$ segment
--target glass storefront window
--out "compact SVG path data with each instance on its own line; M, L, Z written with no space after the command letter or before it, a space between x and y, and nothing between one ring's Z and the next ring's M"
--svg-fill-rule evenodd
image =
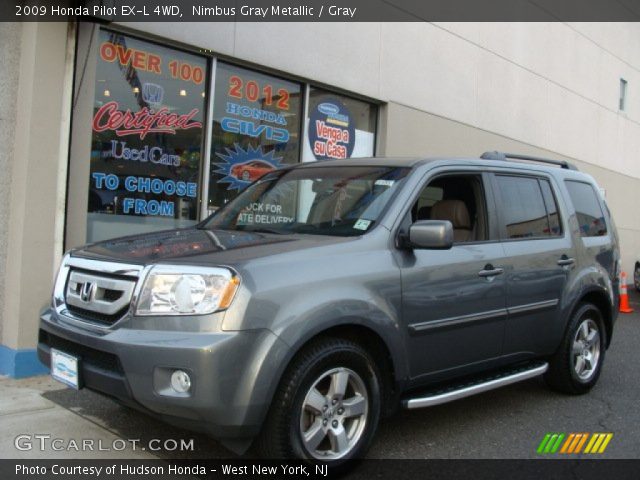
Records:
M374 156L377 107L372 104L317 88L311 88L309 95L308 115L306 127L307 137L303 152L303 161L309 161L357 157Z
M215 75L214 112L211 124L212 132L212 142L208 207L215 210L233 199L242 190L257 178L269 171L282 165L299 162L300 152L301 85L280 78L224 63L218 61Z
M66 248L127 235L191 226L200 220L203 209L213 212L233 199L257 178L283 165L334 158L370 156L374 154L377 105L294 81L145 40L91 23L81 23L78 32L78 62L76 66L70 155L66 233ZM300 212L309 206L315 194L305 182L281 204ZM205 145L205 132L210 133L210 144ZM214 82L209 64L215 65ZM310 105L303 104L308 95Z
M201 159L205 104L205 86L207 82L207 62L205 58L140 40L117 33L103 30L98 33L97 60L95 76L95 95L92 128L87 229L87 241L95 241L135 233L192 225L197 221L200 190Z

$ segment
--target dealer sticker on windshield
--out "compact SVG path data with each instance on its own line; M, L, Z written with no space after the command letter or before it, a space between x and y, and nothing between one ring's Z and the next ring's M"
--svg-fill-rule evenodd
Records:
M385 186L389 187L393 186L394 182L394 180L380 179L379 179L375 181L375 185Z
M51 349L51 374L53 378L67 385L76 389L79 389L78 358L55 349Z
M371 223L371 221L370 220L362 219L358 219L353 226L354 230L355 229L366 231L369 227Z

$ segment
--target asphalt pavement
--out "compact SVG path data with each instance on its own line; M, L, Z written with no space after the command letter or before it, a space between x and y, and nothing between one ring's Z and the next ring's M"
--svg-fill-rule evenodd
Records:
M599 383L589 394L581 396L567 396L550 391L541 379L535 379L443 405L422 410L402 411L382 424L369 454L370 458L416 459L466 459L539 458L536 449L546 433L613 433L613 437L606 450L599 458L640 458L640 295L634 291L630 295L635 314L620 315ZM18 395L25 388L31 392L26 405L34 405L20 416L20 409L5 396L6 402L0 403L0 426L8 434L7 425L14 425L15 432L36 433L46 429L36 418L42 414L53 423L49 428L55 430L56 418L70 427L57 435L102 436L106 438L140 439L143 446L151 439L186 441L193 439L194 451L159 450L150 455L162 458L231 458L235 457L217 442L204 436L170 426L138 412L121 406L111 400L87 390L75 391L42 377L18 381L3 379L0 388ZM0 449L0 458L15 458L17 454L8 440ZM142 457L149 458L148 452L136 452ZM75 458L87 458L82 453Z

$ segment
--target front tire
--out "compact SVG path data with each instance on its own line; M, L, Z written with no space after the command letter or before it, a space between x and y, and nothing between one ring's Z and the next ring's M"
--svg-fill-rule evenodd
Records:
M606 332L600 311L593 304L583 303L577 308L570 321L567 331L560 347L550 361L548 370L545 375L546 382L553 389L561 392L575 395L587 393L597 382L600 375L606 352Z
M356 343L341 338L326 338L315 341L298 354L286 371L277 391L262 432L256 442L257 453L264 458L290 458L326 462L334 466L364 455L370 445L378 425L381 408L381 380L378 370L369 354Z
M640 263L636 263L634 271L634 283L636 290L640 292Z

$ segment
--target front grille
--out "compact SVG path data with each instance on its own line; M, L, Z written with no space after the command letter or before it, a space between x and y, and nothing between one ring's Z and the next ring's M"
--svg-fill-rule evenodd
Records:
M104 326L110 326L122 318L128 310L132 299L136 281L134 277L92 271L81 268L72 268L69 272L65 293L65 301L67 313L72 317Z
M104 370L116 373L124 376L124 371L117 356L113 354L88 347L84 345L70 341L41 329L39 332L39 342L50 347L80 358L83 363L89 364Z
M124 316L128 310L128 306L113 315L108 315L76 307L71 305L67 305L67 311L72 314L72 316L78 319L95 323L106 326L112 325Z
M104 296L103 298L111 302L114 302L118 300L123 296L123 292L118 290L105 289Z

